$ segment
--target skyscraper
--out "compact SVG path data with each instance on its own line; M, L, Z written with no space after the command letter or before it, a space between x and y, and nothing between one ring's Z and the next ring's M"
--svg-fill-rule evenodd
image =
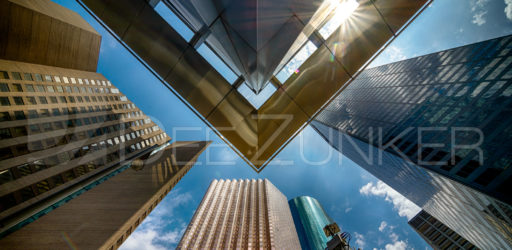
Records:
M70 195L37 215L41 217L0 240L0 245L4 249L67 249L71 247L75 249L117 249L165 196L192 167L200 154L208 146L209 142L176 142L172 144L167 143L126 164L107 175L97 179L91 183L76 190Z
M476 247L464 238L459 235L451 229L439 221L423 210L422 210L408 222L411 227L431 246L436 250L445 249L469 249L467 250L477 249Z
M310 122L324 105L362 70L376 54L392 40L425 9L432 0L397 0L391 1L357 0L264 0L224 1L208 0L200 1L178 0L155 1L141 0L122 1L106 0L79 0L83 7L102 24L168 88L182 100L250 166L259 172ZM249 101L256 96L260 101L259 106Z
M0 227L0 234L73 192L75 188L119 166L121 162L129 160L151 150L156 146L166 143L171 138L102 75L95 72L99 53L100 35L76 13L50 1L25 1L12 0L0 2L0 8L3 13L0 17L0 27L8 32L0 38Z
M365 169L415 203L437 219L480 248L510 247L512 243L510 195L511 171L510 164L511 130L512 76L510 52L512 37L507 36L402 61L366 70L341 93L314 121L313 125L331 145Z
M307 196L301 196L290 200L289 203L290 207L301 245L302 249L325 249L329 240L323 231L324 227L334 222L327 214L320 203L314 198Z
M178 246L179 249L201 248L206 249L220 249L224 248L237 249L248 249L252 248L265 249L301 249L286 197L268 180L256 180L213 180L187 228Z

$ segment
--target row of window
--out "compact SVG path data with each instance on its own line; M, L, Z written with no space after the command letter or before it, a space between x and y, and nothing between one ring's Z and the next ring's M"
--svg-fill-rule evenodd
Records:
M82 165L78 166L74 168L41 181L37 183L8 194L0 198L0 212L4 211L14 206L29 200L50 190L96 169L103 167L108 164L118 162L121 157L120 152L124 152L126 154L134 153L137 149L136 143L131 145L127 146L122 150L113 152ZM32 163L23 165L18 168L0 172L0 180L7 178L13 174L12 171L16 174L28 172L36 172L47 167L43 162L34 162Z
M117 136L70 150L58 153L54 155L25 164L24 164L1 171L0 176L0 185L11 181L57 165L61 164L86 156L86 155L100 150L104 150L120 144L123 145L124 143L142 136L148 130L139 130L123 135ZM58 138L52 138L40 141L31 142L32 147L38 147L43 148L42 143L46 143L48 147L48 143L53 143L53 146L65 145L71 141L86 138L85 133L81 135L75 135L75 134ZM132 145L135 151L145 148L165 139L165 133L162 133L143 140ZM108 133L114 131L103 131L102 129L98 129L98 133ZM39 148L34 148L36 152ZM98 136L102 134L97 134L94 136ZM60 142L62 141L69 141L67 142Z
M50 113L50 109L40 109L39 112L36 110L19 111L7 112L0 112L0 122L3 121L25 120L27 117L31 119L53 116L57 117L63 115L70 115L82 113L102 112L107 111L112 111L113 106L115 110L119 109L123 109L134 108L134 105L128 105L122 104L114 105L106 105L91 107L93 106L83 107L77 107L61 108L60 110L57 108L53 108ZM141 111L133 111L135 112L121 113L121 118L129 118L143 115Z
M84 93L95 94L93 93L102 94L117 94L120 92L114 88L81 87L73 86L49 85L36 85L30 84L10 83L12 84L4 83L0 83L0 92L40 92L45 93L43 92L52 93Z
M24 96L26 97L18 96L11 97L0 97L0 105L2 106L21 105L28 105L47 104L68 103L72 103L97 102L110 101L120 101L120 98L117 96L105 96L104 100L102 96L91 96L89 99L89 96L54 96ZM124 106L131 106L134 104L113 104L117 110L117 106L121 107Z
M76 141L99 136L117 131L124 131L132 127L141 126L143 125L142 120L138 121L126 122L80 132L74 132L65 135L38 141L33 141L28 144L24 143L11 147L7 147L0 150L1 153L0 160L7 159L16 156L27 154L54 147L67 144ZM23 136L51 130L52 128L59 129L63 129L66 127L73 127L85 125L92 123L104 122L112 118L109 116L96 116L98 117L83 118L83 123L81 119L72 119L65 122L58 121L51 123L44 123L40 126L36 124L28 126L30 133L27 132L27 126L21 126L10 128L5 128L0 130L3 138L7 138ZM153 127L147 128L133 132L132 133L132 138L127 135L127 140L135 138L145 134L148 134L159 129L157 125Z
M32 81L43 82L51 82L71 84L84 84L89 85L108 86L112 86L111 82L107 80L108 81L102 80L85 79L80 78L50 75L46 74L30 73L10 72L10 77L8 71L0 71L0 79L9 80L11 79L16 80Z

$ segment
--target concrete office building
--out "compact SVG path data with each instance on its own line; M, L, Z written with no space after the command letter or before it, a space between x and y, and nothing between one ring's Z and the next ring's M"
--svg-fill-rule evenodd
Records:
M7 249L117 249L165 196L192 167L200 154L208 146L209 142L176 142L171 144L165 144L126 164L109 174L79 189L68 197L44 211L45 215L0 240L0 248Z
M427 211L422 210L408 222L411 227L433 248L437 250L446 249L455 249L476 250L477 248L472 244L464 238L459 235L454 231L442 223L426 212Z
M511 190L511 178L510 157L512 117L510 113L512 105L512 60L510 56L512 37L507 36L414 58L366 70L341 93L314 121L313 125L328 142L345 155L478 247L483 249L508 248L512 245Z
M327 242L333 237L327 237L324 232L324 227L334 222L327 214L320 203L314 198L307 196L301 196L290 200L289 204L301 245L302 249L322 250L327 248Z
M213 180L187 228L179 244L177 249L221 249L225 248L234 249L301 249L290 210L285 196L268 180L256 180Z
M0 27L4 34L0 39L0 229L1 235L41 210L69 195L77 186L119 166L121 162L131 159L169 141L169 137L110 82L103 75L95 73L101 36L77 14L50 1L27 1L7 0L0 2Z

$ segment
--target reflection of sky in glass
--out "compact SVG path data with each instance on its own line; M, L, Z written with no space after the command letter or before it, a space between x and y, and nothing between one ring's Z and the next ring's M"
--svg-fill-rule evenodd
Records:
M346 0L341 3L337 4L335 11L335 13L333 16L319 31L319 32L325 40L326 39L349 17L359 5L355 0Z
M194 34L169 8L161 1L160 1L155 8L155 11L173 28L187 41L190 41Z
M228 66L210 49L207 45L203 43L197 50L197 52L215 68L227 81L231 84L238 78Z
M271 97L272 95L276 90L275 86L274 86L270 83L268 83L266 87L257 95L244 83L238 88L238 90L256 109L259 109L261 105L263 105L267 99Z
M292 73L299 73L298 69L302 64L302 63L306 61L309 56L314 53L314 51L318 48L310 41L308 41L305 46L301 48L297 54L290 60L276 76L277 79L282 83L283 83L290 77Z

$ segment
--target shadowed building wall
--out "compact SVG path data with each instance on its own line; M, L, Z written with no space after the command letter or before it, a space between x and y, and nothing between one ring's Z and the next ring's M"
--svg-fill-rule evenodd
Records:
M76 13L51 1L0 0L0 33L0 59L19 61L88 71L96 71L100 48L101 36L82 18Z
M301 249L286 197L268 180L213 180L187 228L179 244L178 249L279 249Z
M411 227L432 247L437 250L442 249L467 249L474 250L478 249L475 246L448 227L423 210L414 217L408 222Z
M71 248L80 249L117 249L122 243L165 196L192 167L200 154L208 146L209 142L176 142L170 145L166 144L155 150L153 154L143 161L138 159L127 165L123 171L80 195L28 225L0 240L0 246L5 249L67 249Z

